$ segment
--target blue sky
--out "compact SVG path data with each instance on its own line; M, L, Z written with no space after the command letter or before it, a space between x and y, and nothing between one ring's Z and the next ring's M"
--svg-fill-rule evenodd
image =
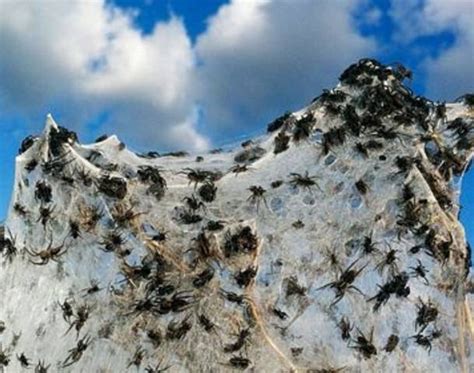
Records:
M20 142L27 134L41 132L45 114L51 111L58 122L77 131L85 144L105 132L115 132L134 149L174 149L203 150L245 135L261 133L268 121L287 110L295 110L307 103L323 89L334 86L341 71L349 64L364 56L374 57L385 63L401 62L415 72L412 87L416 93L438 100L452 100L465 93L474 91L474 32L471 24L474 17L474 3L469 0L364 0L343 1L333 0L256 1L248 0L156 0L134 1L128 0L60 2L0 2L0 119L1 135L0 142L0 219L5 216L12 186L14 159ZM462 215L470 240L474 243L474 171L470 171L463 180Z

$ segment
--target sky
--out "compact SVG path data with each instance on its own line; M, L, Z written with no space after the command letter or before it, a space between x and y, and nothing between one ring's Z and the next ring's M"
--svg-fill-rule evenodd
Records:
M242 137L263 133L267 122L288 110L296 110L304 106L324 88L334 87L341 72L350 64L362 57L373 57L384 63L401 62L414 72L412 90L431 99L451 101L465 93L474 91L474 26L474 0L214 0L146 0L32 1L0 0L0 219L5 218L13 182L14 160L21 140L29 134L41 132L46 114L51 112L58 123L77 131L82 142L87 143L104 133L115 133L134 150L174 150L203 151ZM474 170L464 176L461 214L470 242L474 242Z

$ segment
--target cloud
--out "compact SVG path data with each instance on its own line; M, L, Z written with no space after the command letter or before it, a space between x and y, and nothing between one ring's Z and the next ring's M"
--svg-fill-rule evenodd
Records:
M340 73L350 62L374 52L375 46L373 41L358 34L351 15L359 1L352 2L328 0L320 1L300 0L297 6L289 1L257 1L235 0L223 7L209 20L207 31L197 39L196 52L199 63L197 95L204 109L206 124L217 134L227 134L234 135L249 131L257 124L263 127L266 121L285 110L298 108L320 93L321 89L334 86Z
M151 33L142 33L135 25L136 11L124 10L108 2L98 0L69 2L23 1L15 3L0 2L0 113L17 114L29 121L41 121L46 112L59 113L61 124L86 132L88 127L82 127L102 116L108 118L99 131L115 132L123 139L141 147L201 150L209 147L211 141L249 133L286 109L297 109L319 94L322 88L334 86L342 69L355 60L374 51L374 41L358 34L352 15L358 3L367 1L300 0L297 6L287 1L235 0L221 7L208 21L208 26L193 45L182 20L172 14L167 21L158 21Z
M59 112L66 126L78 127L106 110L111 113L110 120L105 129L122 134L143 146L175 148L185 146L189 149L198 150L208 147L206 138L196 131L195 124L190 118L194 118L194 100L190 92L195 71L194 52L182 21L173 16L167 21L157 23L152 33L144 36L133 25L134 12L127 12L101 1L59 2L36 2L22 1L12 6L7 3L0 4L0 43L2 50L0 61L1 82L0 95L3 111L18 112L29 118L37 118L48 111ZM178 132L187 133L191 137L177 136Z
M465 93L474 91L474 76L471 69L474 64L474 29L471 22L474 17L474 3L470 0L430 0L409 2L397 0L392 0L391 16L394 20L399 32L398 41L409 43L422 37L439 35L444 32L452 33L455 39L453 44L446 48L439 50L435 57L428 57L423 63L423 67L427 74L426 93L429 97L452 100Z

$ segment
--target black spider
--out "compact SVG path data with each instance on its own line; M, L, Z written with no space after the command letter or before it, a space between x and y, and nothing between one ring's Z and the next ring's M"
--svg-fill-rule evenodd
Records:
M27 151L38 139L38 138L39 137L30 135L23 139L19 150L18 151L19 154L21 154Z
M228 352L227 353L239 351L248 341L248 339L250 336L250 331L248 328L240 331L237 338L237 341L233 343L225 345L224 348L224 352Z
M427 279L426 275L428 271L427 270L423 265L419 259L417 259L418 263L419 264L415 267L410 267L410 269L412 269L411 275L412 275L415 277L421 277L424 281L427 286L429 283L428 279Z
M308 171L306 171L304 175L302 175L298 173L289 173L291 178L289 182L293 187L301 187L310 191L313 186L314 186L321 191L322 191L315 179L317 179L317 176L309 176Z
M391 334L393 335L390 335L384 348L384 352L385 351L389 353L393 351L397 346L399 342L399 338L397 335Z
M252 204L256 205L257 211L258 212L261 201L263 201L264 205L268 208L268 206L265 197L266 190L263 187L254 185L248 188L248 189L251 193L247 200L251 202Z
M214 184L214 183L209 181L205 183L199 187L198 192L199 195L202 200L208 203L213 202L216 196L217 188Z
M285 129L287 128L291 121L292 116L291 112L286 112L285 114L277 118L267 126L267 131L269 132L273 132L278 130L283 127Z
M35 199L36 199L44 203L50 203L52 200L52 190L50 186L45 182L47 181L38 181L36 184L35 195Z
M278 133L278 134L274 139L274 151L273 149L274 154L278 154L285 151L289 149L289 145L290 137L283 131L282 131Z
M105 174L100 177L98 183L98 187L99 191L103 193L107 196L113 198L122 199L126 197L127 191L127 182L123 178L119 177L112 176Z
M39 210L39 216L37 220L37 222L41 222L42 226L43 224L44 229L46 229L46 225L49 221L54 219L53 212L54 212L56 207L54 206L52 207L40 207Z
M293 129L293 141L298 142L304 139L307 139L311 134L315 121L314 117L312 113L309 113L304 115L299 119L295 121Z
M171 340L179 340L183 339L189 330L191 330L192 326L187 320L187 318L179 322L173 321L173 320L169 323L167 328L166 337Z
M240 253L246 253L255 252L258 246L258 240L257 235L253 234L252 229L248 226L244 226L238 233L232 234L228 230L225 236L224 252L226 257L230 257L232 255Z
M350 333L352 330L354 326L352 325L346 317L342 317L339 323L338 322L338 326L341 332L341 338L344 340L349 340L351 337Z
M203 202L199 201L194 194L190 197L187 196L182 199L186 204L190 211L197 211L200 209L201 209L205 210L205 206Z
M28 215L28 211L25 206L22 205L18 202L16 202L13 207L13 210L19 215L23 217L25 217Z
M214 275L214 271L210 266L196 276L193 280L193 284L195 288L200 288L204 286L211 281Z
M439 313L438 309L430 301L426 304L419 298L420 303L421 304L417 305L418 311L417 317L415 323L415 328L421 327L420 333L428 326L428 324L435 321Z
M359 334L357 338L352 340L355 344L355 345L349 347L356 349L365 359L370 359L372 356L377 354L377 350L373 343L373 328L370 333L370 337L367 339L364 334L359 330L361 329L356 328Z
M286 296L288 297L295 294L301 296L305 296L307 291L307 288L299 284L296 276L292 276L287 279Z
M247 287L256 276L257 275L258 267L253 266L249 266L249 267L243 270L240 270L234 277L237 283L240 287Z
M333 288L336 294L335 299L330 306L332 306L339 302L345 294L346 290L351 289L355 290L363 295L362 291L352 284L359 274L364 270L367 265L367 263L358 270L353 268L359 259L357 259L348 266L345 270L341 272L338 279L323 286L317 289L318 290L324 289L328 287Z
M410 289L407 285L409 278L408 274L405 272L403 272L394 276L382 286L378 285L380 291L374 296L368 299L369 302L375 299L375 303L372 310L376 311L384 304L388 301L391 295L394 294L398 297L406 297L410 294Z

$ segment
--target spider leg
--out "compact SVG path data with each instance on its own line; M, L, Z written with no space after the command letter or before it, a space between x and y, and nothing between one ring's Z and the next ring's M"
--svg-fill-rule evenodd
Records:
M359 289L355 286L354 285L350 285L349 288L352 289L356 290L358 292L362 295L365 296L365 294Z
M335 282L332 282L328 283L320 287L315 289L317 291L321 290L325 288L334 286L337 283Z

